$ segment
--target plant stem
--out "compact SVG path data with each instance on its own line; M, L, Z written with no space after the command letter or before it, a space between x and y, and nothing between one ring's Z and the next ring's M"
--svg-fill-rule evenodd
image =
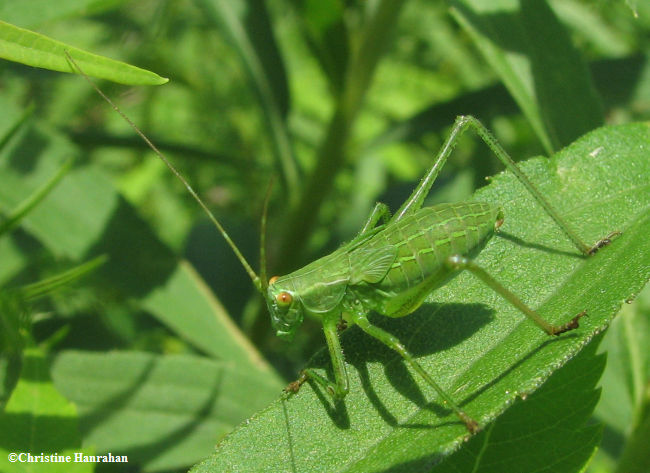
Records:
M336 176L343 167L346 160L345 148L356 117L362 105L378 63L390 39L404 0L381 0L369 15L350 56L343 87L338 99L324 139L317 152L317 162L307 179L307 183L302 192L302 197L287 219L284 233L277 256L270 265L278 275L294 269L299 262L305 246L314 228L321 205L331 191ZM270 324L266 311L260 311L252 323L249 335L255 344L261 342L270 334Z
M376 68L389 40L404 0L383 0L378 5L365 24L365 28L361 33L357 46L351 54L343 90L339 97L324 140L317 153L317 162L308 179L298 206L289 217L279 253L277 271L284 272L290 270L299 258L316 222L320 206L331 191L335 177L342 168L346 159L345 147L352 127L370 84Z
M644 401L639 408L638 412L637 421L627 441L616 470L616 473L647 473L650 469L650 455L648 452L648 438L650 438L650 383L646 387Z

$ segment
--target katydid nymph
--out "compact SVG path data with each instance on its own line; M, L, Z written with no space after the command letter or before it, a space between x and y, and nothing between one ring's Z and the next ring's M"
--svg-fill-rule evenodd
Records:
M373 312L390 317L403 317L415 311L433 290L443 285L462 271L468 270L515 307L548 335L558 335L577 328L584 311L568 317L566 323L559 325L549 323L472 260L504 222L504 214L498 205L476 202L467 202L423 207L424 200L462 133L470 128L476 132L511 173L512 172L582 254L588 257L609 243L619 232L614 232L589 247L549 203L514 162L489 131L476 119L470 116L459 116L433 163L408 199L392 216L386 204L377 203L357 236L333 252L292 273L267 280L264 253L267 196L262 220L261 269L258 277L220 223L186 180L146 136L93 84L98 93L128 122L183 184L206 213L233 251L266 301L274 330L279 337L291 340L306 316L321 320L331 360L334 382L310 368L302 370L298 379L285 389L289 394L297 392L306 381L310 380L337 401L343 399L349 391L348 375L339 337L339 324L358 325L360 329L397 352L412 369L430 386L472 433L480 427L438 384L397 338L369 321L368 314ZM68 57L75 70L89 80L72 59Z

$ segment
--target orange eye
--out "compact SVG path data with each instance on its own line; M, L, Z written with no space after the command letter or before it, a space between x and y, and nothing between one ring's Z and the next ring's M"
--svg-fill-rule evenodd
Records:
M271 285L278 280L279 277L277 276L272 276L269 280L269 285Z
M290 305L292 302L292 297L290 293L284 291L279 293L276 297L276 299L279 305L284 306Z

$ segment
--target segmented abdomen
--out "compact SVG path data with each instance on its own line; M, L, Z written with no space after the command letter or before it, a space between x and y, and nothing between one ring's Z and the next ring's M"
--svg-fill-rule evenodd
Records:
M445 282L451 273L445 265L446 258L453 254L474 256L494 233L495 223L500 216L499 207L483 203L471 203L443 204L430 207L425 207L378 233L367 245L373 248L388 244L396 246L398 250L397 257L386 277L376 286L392 298L400 299L400 294L409 299L419 297L419 288L429 291ZM389 316L390 309L379 310ZM408 305L409 301L405 300L399 303Z

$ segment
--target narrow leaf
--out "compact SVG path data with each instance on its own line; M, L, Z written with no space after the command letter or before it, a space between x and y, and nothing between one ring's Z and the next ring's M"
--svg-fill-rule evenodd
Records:
M339 0L291 0L300 13L297 19L301 24L306 41L327 77L333 90L337 94L343 90L349 55L349 40L347 27L345 23L345 7Z
M64 72L77 73L68 60L65 53L69 53L87 75L124 84L135 85L160 85L165 83L169 80L154 73L125 63L87 52L32 31L28 30L0 21L0 58L22 63L30 66Z
M22 219L44 199L56 186L59 182L69 171L73 163L73 159L69 157L59 168L56 173L52 176L22 202L8 215L6 219L0 222L0 237L18 225Z
M264 2L257 0L201 0L208 19L216 24L230 41L240 56L247 70L254 90L257 94L267 122L276 157L282 168L283 176L287 186L290 201L297 198L298 182L298 172L288 132L286 118L289 107L289 92L284 64L271 29L267 10Z
M497 2L486 0L453 0L453 15L472 37L477 47L498 75L529 121L546 149L550 152L567 145L580 136L603 123L603 110L585 62L578 51L573 45L568 34L546 2L542 0L504 0Z
M26 300L35 299L46 295L91 273L106 262L106 257L102 255L75 267L40 281L22 286L19 289L20 293Z
M595 416L599 421L603 422L608 433L598 453L598 462L607 462L611 471L627 473L648 471L649 458L647 448L647 442L650 425L650 354L647 349L650 344L650 285L646 287L638 297L623 306L619 317L614 320L604 340L602 349L607 351L608 361L601 383L608 388L603 390L602 398L596 410ZM611 465L618 462L616 471Z

